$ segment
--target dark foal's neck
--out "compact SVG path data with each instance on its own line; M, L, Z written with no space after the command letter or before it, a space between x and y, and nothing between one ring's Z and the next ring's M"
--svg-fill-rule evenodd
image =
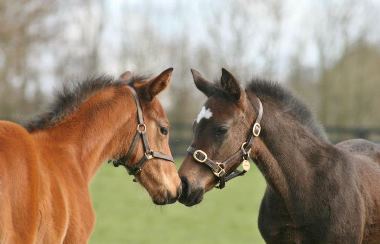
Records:
M262 132L253 149L253 157L256 163L266 180L270 190L277 194L282 199L290 214L294 211L298 214L308 209L313 203L307 202L313 200L316 189L321 181L321 177L325 177L324 173L330 166L330 162L329 158L333 155L333 147L321 136L316 135L305 125L298 121L287 111L268 98L263 98L264 114L262 122Z
M128 89L125 87L110 87L95 94L80 106L73 112L56 125L45 130L39 131L33 133L40 143L44 143L44 149L50 153L62 154L63 162L52 162L50 163L58 164L66 171L73 170L82 176L85 181L89 182L104 161L120 154L120 148L128 148L136 129L135 123L136 117L136 107ZM132 126L125 126L130 123Z

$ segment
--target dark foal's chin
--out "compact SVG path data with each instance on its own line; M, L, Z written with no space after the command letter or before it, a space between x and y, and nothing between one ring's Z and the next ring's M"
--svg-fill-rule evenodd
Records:
M202 187L195 187L190 185L186 177L181 177L182 185L182 193L179 198L178 201L183 204L189 207L193 206L200 203L203 199L203 196L205 192L205 189Z
M177 201L189 207L200 203L203 199L205 193L214 187L216 183L216 179L209 169L202 165L194 161L192 157L188 155L183 162L179 170L179 175L181 179L182 187L182 193Z

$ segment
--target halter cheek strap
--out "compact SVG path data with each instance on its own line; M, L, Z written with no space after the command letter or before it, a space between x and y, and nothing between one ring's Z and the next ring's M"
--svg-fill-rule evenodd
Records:
M243 142L239 150L222 162L218 162L208 158L207 154L203 151L190 146L187 151L198 163L205 164L213 173L218 179L219 183L216 187L222 190L225 186L226 182L236 177L244 175L248 171L249 167L249 164L248 160L250 151L254 144L255 138L260 136L261 128L261 122L263 114L263 108L261 100L257 97L258 105L259 103L258 115L254 123L247 139L245 142ZM244 170L235 170L228 174L225 173L226 166L237 161L235 160L240 160L243 165ZM251 102L252 106L255 107Z
M134 98L136 104L137 110L137 126L135 135L133 139L130 147L126 155L117 160L111 160L115 167L122 165L126 167L130 175L136 175L142 171L144 165L150 160L155 158L160 159L174 163L174 159L169 155L156 151L151 150L147 137L146 133L147 129L146 125L144 121L142 108L136 92L134 88L130 86L128 87L132 94ZM143 145L144 153L140 160L135 163L131 164L130 162L138 143L140 137Z

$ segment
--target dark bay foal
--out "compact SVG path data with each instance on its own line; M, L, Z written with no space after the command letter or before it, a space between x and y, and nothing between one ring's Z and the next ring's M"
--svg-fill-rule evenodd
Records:
M261 204L259 216L259 229L266 243L380 243L380 145L364 140L353 140L334 145L330 143L306 106L288 92L275 83L257 80L253 80L244 91L238 81L227 71L223 69L220 82L215 84L206 80L196 71L192 71L196 87L206 95L208 99L194 123L194 136L189 155L185 159L179 171L182 182L183 191L180 202L188 206L196 205L203 199L203 195L223 180L241 164L247 151L267 181L266 191ZM260 110L264 113L260 123L262 130L256 130L251 149L242 144L252 137L254 125L258 120L258 114ZM222 175L217 174L219 165L224 171ZM196 153L191 149L202 150Z

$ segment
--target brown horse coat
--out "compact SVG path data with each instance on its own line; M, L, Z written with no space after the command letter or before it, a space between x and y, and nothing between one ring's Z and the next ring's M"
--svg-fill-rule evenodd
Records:
M152 148L170 155L167 135L160 132L169 125L166 116L155 96L168 85L172 68L153 79L146 81L136 78L116 82L103 78L85 82L72 91L68 91L58 99L52 111L29 125L28 130L15 123L0 120L0 243L87 243L94 226L94 213L89 192L89 183L104 160L121 156L127 152L137 127L136 106L127 84L135 85L142 104L148 139ZM173 202L179 194L180 181L174 164L161 160L153 159L146 164L137 179L147 190L156 203L161 204ZM139 159L143 154L141 141L139 142L133 160Z
M0 137L1 143L0 160L1 197L0 202L1 216L0 237L1 243L63 243L86 242L93 228L94 220L94 215L88 190L88 182L75 158L70 150L75 150L54 141L46 135L32 135L19 125L8 122L0 122Z

